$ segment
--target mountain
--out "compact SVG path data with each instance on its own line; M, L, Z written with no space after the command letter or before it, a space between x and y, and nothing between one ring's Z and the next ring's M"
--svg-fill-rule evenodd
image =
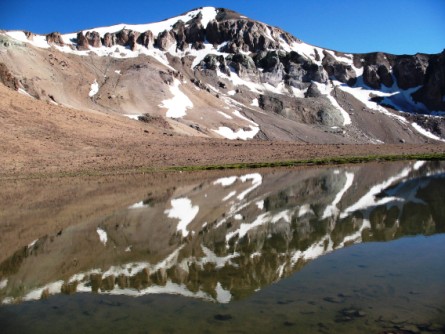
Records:
M223 8L203 7L158 23L135 25L121 24L109 27L95 28L64 35L54 32L44 36L24 31L0 31L0 82L32 98L104 116L113 114L144 122L179 135L235 139L280 140L311 143L418 143L445 141L445 51L439 54L394 55L381 52L362 54L348 54L310 45L284 31Z

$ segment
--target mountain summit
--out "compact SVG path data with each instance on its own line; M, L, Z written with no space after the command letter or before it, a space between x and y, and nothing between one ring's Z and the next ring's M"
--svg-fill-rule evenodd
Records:
M202 7L161 22L137 25L122 24L86 30L64 35L54 32L44 36L22 31L0 31L0 83L34 98L86 111L117 114L152 124L181 135L235 139L283 140L314 143L421 143L429 141L445 141L445 51L440 54L393 55L380 52L364 54L348 54L309 45L281 29L253 20L233 11L221 8Z

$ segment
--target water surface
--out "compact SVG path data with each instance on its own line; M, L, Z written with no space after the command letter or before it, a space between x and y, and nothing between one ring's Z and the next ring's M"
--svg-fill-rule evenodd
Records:
M110 178L58 186L59 197L47 194L54 186L20 184L22 194L35 193L40 196L23 204L14 191L4 193L5 207L0 228L6 245L17 245L5 249L0 266L0 322L3 333L103 333L107 332L144 333L253 333L352 333L417 332L444 333L445 320L445 186L445 163L417 162L377 163L337 167L241 171L218 174L207 173L143 176L131 180ZM41 232L35 240L21 240Z

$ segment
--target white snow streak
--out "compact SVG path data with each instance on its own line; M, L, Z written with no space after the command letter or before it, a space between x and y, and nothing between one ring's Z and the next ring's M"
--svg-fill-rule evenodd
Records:
M337 194L334 200L330 205L326 207L322 217L322 219L333 216L337 215L339 213L339 209L337 207L346 191L352 186L354 178L354 174L352 173L347 172L345 173L346 179L345 183L343 187Z
M199 212L199 206L192 206L191 200L187 198L179 198L171 200L171 204L172 208L164 211L164 212L169 218L178 219L180 220L177 226L177 231L181 232L183 237L186 237L189 233L187 227L193 220Z
M99 236L100 241L104 244L105 247L108 240L107 234L106 231L98 227L97 230L96 230Z
M99 89L99 85L97 81L96 80L91 84L90 88L89 97L92 97L98 93Z
M220 126L217 130L211 130L217 133L223 137L231 140L240 139L245 140L254 138L259 131L259 127L253 126L249 126L250 130L239 129L235 131L229 128L224 126Z
M426 137L439 141L445 142L445 139L443 139L437 136L423 128L419 125L416 123L414 122L410 125L412 125L414 129Z
M192 108L193 108L193 104L189 98L179 89L180 82L178 79L174 79L174 84L169 86L170 91L173 95L172 99L162 101L159 107L168 109L166 113L166 117L173 118L180 118L186 115L186 110Z
M338 103L336 99L331 95L331 93L335 87L330 87L330 85L321 84L321 83L314 82L321 93L326 96L334 107L338 110L339 110L343 118L343 125L348 125L352 123L350 116Z

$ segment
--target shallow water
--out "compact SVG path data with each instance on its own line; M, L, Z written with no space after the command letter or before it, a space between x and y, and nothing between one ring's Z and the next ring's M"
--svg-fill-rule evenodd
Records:
M145 194L129 203L127 183L111 179L87 181L100 187L81 194L79 185L68 187L70 196L93 204L94 210L78 201L58 200L48 195L49 205L11 201L1 218L0 232L17 243L16 249L11 249L0 264L0 327L2 333L106 333L110 332L141 333L289 333L417 333L444 333L445 319L445 162L396 162L336 167L242 171L215 175L207 173L180 176L173 187L166 181L133 180L134 192ZM19 219L36 223L42 234L31 242L20 242L20 235L32 235L27 226L14 225ZM32 184L32 191L43 197L52 188ZM113 202L106 193L97 190L105 185L117 196ZM67 216L77 218L75 222L58 229Z

